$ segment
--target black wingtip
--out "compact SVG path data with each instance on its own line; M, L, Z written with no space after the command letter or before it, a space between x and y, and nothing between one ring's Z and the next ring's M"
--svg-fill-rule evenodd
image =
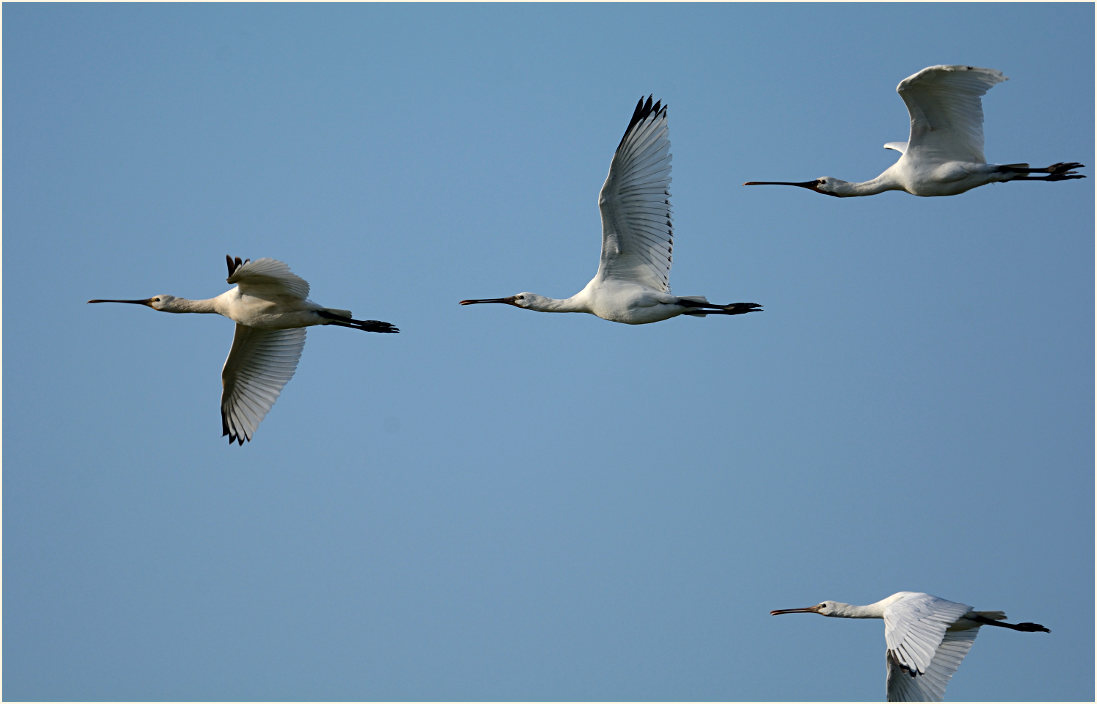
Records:
M639 99L631 119L618 146L619 149L635 126L649 117L653 115L657 116L666 111L667 106L663 106L660 101L653 101L653 95L650 94L646 99L642 97Z
M242 436L237 436L234 432L230 430L226 415L223 411L221 415L222 419L222 431L223 429L222 437L228 436L230 446L235 442L242 446L249 438Z
M223 433L223 437L228 435L228 440L230 447L233 443L237 443L241 447L248 438L244 436L238 436L234 433L227 431Z
M239 257L234 258L230 255L226 255L226 259L228 268L228 274L229 278L242 266L250 261L250 259L242 259Z

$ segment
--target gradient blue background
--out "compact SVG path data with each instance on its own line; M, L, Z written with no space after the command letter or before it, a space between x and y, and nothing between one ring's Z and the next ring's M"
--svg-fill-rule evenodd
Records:
M1092 700L1094 693L1094 5L12 5L3 6L3 461L3 694L6 699L381 699L872 700L884 696L883 624L767 614L828 599L866 604L900 590L924 591L1050 626L1050 636L985 629L948 691L952 700ZM637 98L651 92L669 104L676 242L673 290L721 301L760 301L766 312L737 318L679 319L641 327L456 302L529 290L562 298L579 290L596 270L600 234L596 195ZM315 301L399 325L398 337L313 328L297 373L249 446L231 447L219 436L219 371L233 332L228 320L84 303L89 297L212 296L226 289L224 255L280 258L311 283ZM1011 77L985 97L987 157L996 162L1084 161L1088 181L992 185L952 198L921 199L898 193L842 201L794 189L741 187L746 179L872 178L897 157L881 144L907 138L907 112L893 89L904 76L939 62L997 67Z

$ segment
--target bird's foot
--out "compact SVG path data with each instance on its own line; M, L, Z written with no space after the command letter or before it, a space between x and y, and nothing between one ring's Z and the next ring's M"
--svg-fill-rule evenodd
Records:
M753 303L732 303L720 307L725 313L730 315L741 314L752 312L760 312L762 308L761 304Z
M1060 162L1047 167L1046 172L1050 174L1066 174L1070 173L1075 169L1084 167L1084 164L1073 162L1066 163Z
M398 333L399 329L390 323L374 320L367 320L363 321L355 321L361 323L359 329L370 332L385 333Z
M1030 632L1046 632L1050 633L1050 630L1042 625L1030 622L1022 622L1014 625L1015 630Z

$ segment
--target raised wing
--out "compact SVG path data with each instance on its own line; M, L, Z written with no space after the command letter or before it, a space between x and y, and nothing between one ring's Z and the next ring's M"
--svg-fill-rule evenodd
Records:
M230 443L249 441L262 420L271 408L285 385L293 376L305 343L306 328L272 330L262 329L237 324L233 343L222 371L223 391L221 402L223 434L228 436Z
M944 693L949 681L972 646L978 633L978 628L956 631L947 631L925 674L915 676L901 666L889 651L887 655L887 701L943 701Z
M941 65L926 68L900 82L897 91L907 106L911 122L907 153L916 158L937 161L950 161L954 160L985 163L984 148L982 97L991 87L1007 79L1001 72L992 69L958 65L952 66Z
M238 285L242 293L262 297L289 296L302 299L307 298L310 290L308 282L293 273L285 263L271 258L261 258L253 261L227 256L229 275L226 282Z
M886 607L884 617L888 672L888 698L892 701L939 701L949 680L970 648L978 629L948 632L948 628L971 610L970 606L919 593L908 593L905 597ZM915 696L905 700L904 696Z
M645 101L641 98L611 162L609 173L600 193L599 200L603 232L602 249L597 277L623 280L638 283L663 292L669 291L669 274L672 252L672 227L670 217L669 191L671 164L667 120L667 108L649 97Z

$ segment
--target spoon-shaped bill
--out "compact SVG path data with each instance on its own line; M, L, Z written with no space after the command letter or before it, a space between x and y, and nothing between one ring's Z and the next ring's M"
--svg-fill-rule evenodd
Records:
M478 304L485 303L498 303L513 304L515 300L515 296L508 296L510 297L486 299L467 299L459 302L460 305Z
M88 303L104 303L109 302L124 303L146 305L150 305L152 298L148 299L128 299L130 300L122 299L93 299L86 302Z
M798 182L779 182L757 181L746 182L742 185L780 185L795 186L813 189L817 184L817 180L810 180L812 181Z

